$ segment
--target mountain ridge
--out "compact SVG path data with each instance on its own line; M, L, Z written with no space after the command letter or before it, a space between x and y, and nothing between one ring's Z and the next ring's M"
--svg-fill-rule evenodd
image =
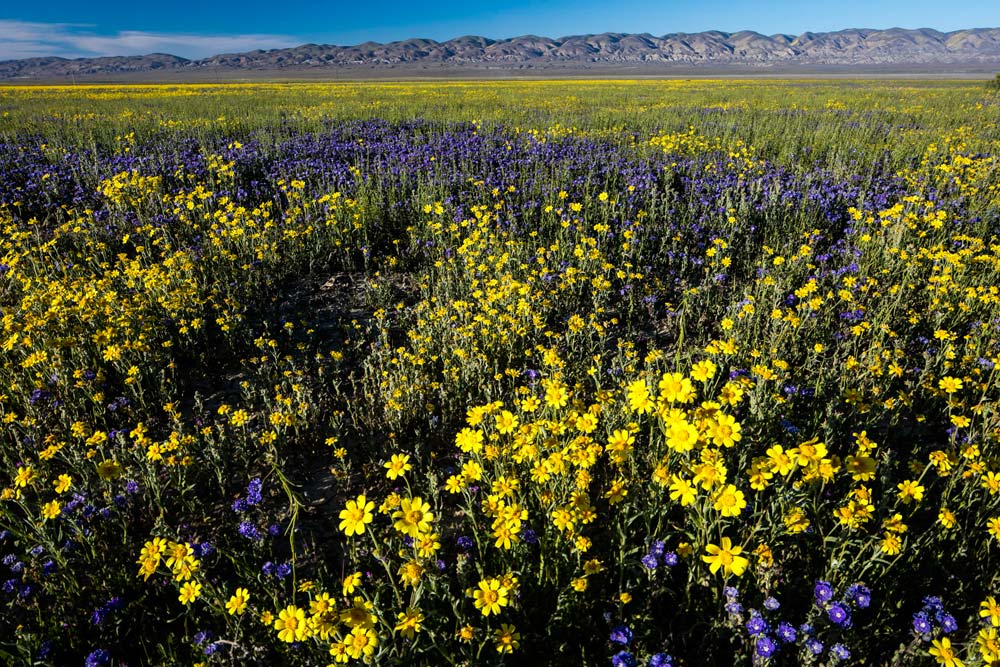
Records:
M356 45L304 44L294 47L219 54L198 60L166 54L81 58L41 57L0 61L0 80L84 77L126 73L165 72L316 71L346 69L381 69L402 66L422 66L475 68L516 68L644 66L648 68L723 66L763 69L784 66L875 66L1000 65L1000 28L974 28L943 32L928 28L913 29L893 28L883 30L850 28L836 31L765 35L755 31L728 32L713 30L695 33L599 33L552 38L534 35L497 39L468 34L441 42L432 39L414 38L385 43L371 41Z

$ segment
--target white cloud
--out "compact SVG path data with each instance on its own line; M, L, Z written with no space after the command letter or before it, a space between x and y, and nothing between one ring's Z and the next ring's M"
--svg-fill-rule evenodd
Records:
M145 55L151 53L166 53L192 59L218 54L294 46L303 43L303 39L285 35L263 34L210 35L135 31L122 31L108 36L91 31L92 26L66 23L42 23L0 19L0 60L50 56L70 58L105 56Z

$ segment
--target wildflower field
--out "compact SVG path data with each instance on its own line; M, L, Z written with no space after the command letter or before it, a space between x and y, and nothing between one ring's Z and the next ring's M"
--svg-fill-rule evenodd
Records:
M992 665L1000 660L1000 95L985 82L791 81L712 81L280 84L0 88L0 663L15 665L799 665Z

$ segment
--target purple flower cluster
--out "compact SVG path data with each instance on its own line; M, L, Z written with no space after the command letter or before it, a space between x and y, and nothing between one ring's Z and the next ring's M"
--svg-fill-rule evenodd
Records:
M94 610L91 616L91 623L96 626L101 625L112 612L119 610L124 607L124 601L121 597L115 596L102 605L98 608Z
M261 569L262 573L269 576L274 576L279 579L283 579L292 573L292 565L288 563L283 563L276 565L270 561L264 563Z
M651 655L647 662L646 667L673 667L673 659L671 655L662 652Z
M921 610L914 614L912 622L914 633L920 635L923 641L929 641L935 628L939 628L943 634L951 634L958 629L957 620L945 609L942 599L936 596L926 596L923 600L923 605Z
M724 594L726 599L725 608L726 612L732 616L738 617L743 611L743 607L739 600L739 591L735 587L727 586L724 590Z
M109 664L111 656L106 650L98 648L87 655L85 659L85 667L102 667Z
M258 478L253 478L248 485L246 498L240 498L234 501L232 505L233 512L242 513L246 511L248 507L256 506L262 502L262 481Z
M263 487L261 479L258 477L251 480L247 487L245 498L239 498L232 503L232 508L235 513L240 514L247 512L249 508L257 506L262 502L262 491ZM244 538L251 541L258 542L263 539L263 535L255 522L249 519L244 519L239 524L237 528L238 533Z
M769 620L766 616L782 608L780 601L775 596L767 596L763 602L763 610L749 609L744 617L744 609L739 600L739 590L727 586L724 591L725 599L725 609L732 623L741 624L753 642L755 657L757 661L769 659L778 653L786 646L797 646L813 657L821 656L826 650L825 644L817 635L817 629L807 622L797 626L786 620ZM847 588L843 597L838 600L834 589L829 582L820 580L814 584L813 595L815 605L821 609L822 615L839 631L851 628L854 610L867 608L871 601L871 592L865 585L857 583ZM829 652L830 659L834 661L848 660L851 651L841 642L831 645Z
M676 566L679 561L677 554L672 551L667 551L663 541L657 540L651 544L649 552L640 559L646 569L652 571L657 569L661 563L668 567Z
M255 524L251 521L246 520L241 522L238 527L238 531L241 536L249 540L258 541L262 539L260 532Z
M612 629L609 639L611 643L622 645L627 647L631 642L633 638L633 631L627 626L621 625Z
M634 656L630 652L622 650L612 656L612 667L636 667L637 662Z
M858 609L866 609L871 603L871 591L861 583L856 583L849 586L841 600L833 601L834 591L830 583L819 579L814 586L814 596L816 605L825 610L828 619L836 625L848 629L853 626L852 605Z
M612 644L623 647L611 657L612 667L637 667L638 661L634 654L628 650L634 638L633 632L627 625L620 625L613 628L608 639ZM673 657L663 652L650 655L645 667L672 667Z

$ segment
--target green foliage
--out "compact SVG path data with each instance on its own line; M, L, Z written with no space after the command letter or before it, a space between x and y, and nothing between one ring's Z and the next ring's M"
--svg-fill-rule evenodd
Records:
M0 314L0 589L0 657L12 664L606 664L618 652L671 664L919 664L957 654L970 665L998 662L1000 511L999 413L1000 313L1000 105L982 85L957 82L578 82L0 88Z

